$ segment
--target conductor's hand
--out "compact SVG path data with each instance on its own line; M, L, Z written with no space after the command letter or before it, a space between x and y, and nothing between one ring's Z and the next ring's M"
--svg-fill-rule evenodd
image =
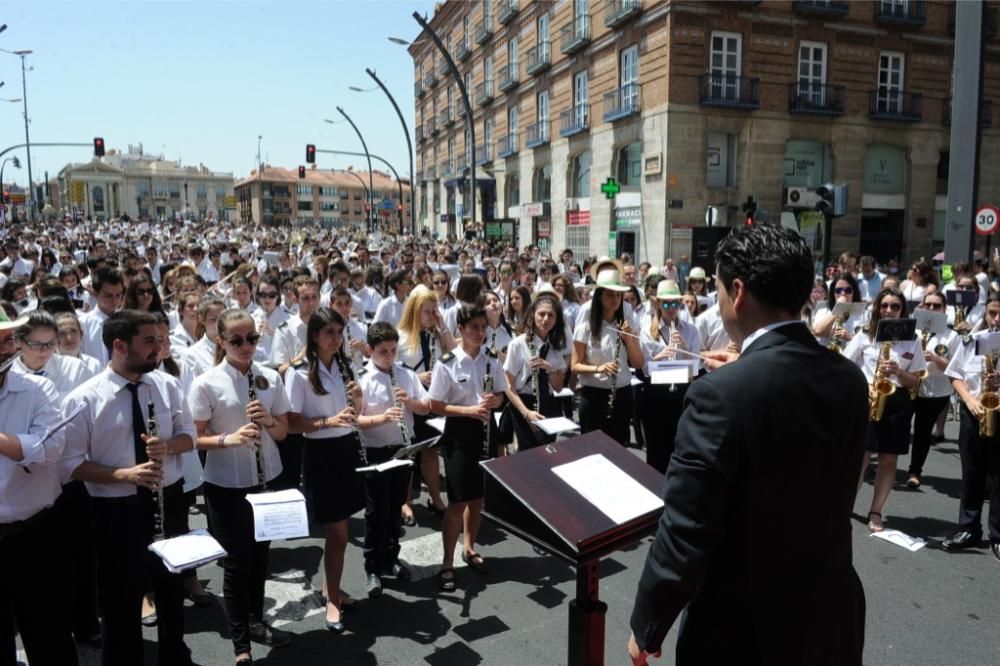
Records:
M648 657L660 658L661 654L660 650L654 653L647 653L640 649L635 639L634 634L630 634L627 649L632 662L633 666L645 666L648 662Z
M129 468L126 472L126 481L138 487L143 487L154 491L159 486L162 476L162 470L160 465L155 461L151 461Z
M151 437L147 435L140 435L145 444L147 457L151 460L155 460L162 461L168 453L168 449L166 441L158 437Z
M253 422L270 422L271 418L267 411L264 407L260 400L254 400L248 404L246 412L248 419Z
M727 364L738 360L740 353L726 349L721 350L707 351L701 354L706 358L705 363L706 367L711 370L715 370Z

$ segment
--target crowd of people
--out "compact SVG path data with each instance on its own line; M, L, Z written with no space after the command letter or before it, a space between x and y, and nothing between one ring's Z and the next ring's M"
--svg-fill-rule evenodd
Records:
M368 597L379 596L385 576L406 582L411 573L400 559L400 525L414 524L414 505L425 487L427 510L441 516L443 556L436 584L445 592L460 586L452 558L459 538L469 571L487 575L490 564L476 546L485 495L479 461L551 443L537 421L567 415L585 432L601 430L622 445L643 447L648 464L666 474L688 391L720 362L739 354L720 305L712 267L637 262L635 258L578 258L568 249L554 257L532 246L330 231L247 228L225 223L111 221L8 227L0 265L0 491L0 563L19 574L0 583L0 665L13 656L16 630L32 663L76 664L74 641L101 644L104 665L142 664L142 625L157 626L160 664L191 663L184 639L183 599L212 604L193 569L172 575L146 547L157 537L184 534L199 494L204 500L210 531L225 549L223 598L236 664L252 664L252 641L280 647L293 637L263 621L269 542L255 540L250 493L301 487L313 521L324 528L326 628L341 633L354 600L341 592L350 516L364 510L364 565ZM990 494L989 542L1000 562L1000 457L996 434L979 429L985 413L982 396L1000 384L977 342L1000 331L1000 294L985 262L955 265L947 285L936 268L918 261L904 279L878 271L873 258L844 254L834 272L817 278L801 317L820 344L858 365L871 386L884 379L896 388L864 430L867 452L856 468L862 480L871 459L877 463L868 528L882 531L899 455L910 453L907 486L919 487L924 463L953 403L960 409L963 489L957 530L943 545L954 550L980 545L983 502ZM948 331L884 346L874 334L880 320L906 317L915 307L949 313ZM364 475L354 470L390 460L403 446L439 438L438 445L420 450L412 466ZM61 538L77 545L66 580L52 574ZM948 305L951 290L978 292L975 305ZM71 613L53 615L48 600L69 597ZM837 303L865 303L842 316Z

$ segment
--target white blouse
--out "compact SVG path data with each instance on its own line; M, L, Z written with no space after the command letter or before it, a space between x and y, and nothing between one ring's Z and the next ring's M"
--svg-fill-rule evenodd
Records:
M508 346L507 356L504 362L504 371L514 378L514 390L518 393L529 393L531 385L532 370L530 366L530 359L539 354L543 341L538 335L533 335L534 354L528 349L527 334L521 334L514 338ZM565 350L557 349L550 346L545 357L555 371L565 370L568 366L564 357Z
M574 336L574 342L581 342L586 344L586 364L597 366L617 360L619 367L619 371L613 382L603 373L583 373L579 375L580 385L605 389L611 389L612 385L617 389L630 385L631 373L628 365L627 348L623 338L618 346L618 341L622 336L615 331L617 327L605 321L603 322L598 341L592 339L589 321L585 320L577 326ZM615 346L619 347L616 358Z
M288 402L290 406L289 411L307 418L322 418L335 416L348 406L345 387L335 359L330 369L319 362L319 377L321 385L327 391L326 395L320 395L315 392L308 378L308 364L290 369L286 374ZM351 433L354 429L347 427L336 427L303 434L306 439L318 439L342 437Z

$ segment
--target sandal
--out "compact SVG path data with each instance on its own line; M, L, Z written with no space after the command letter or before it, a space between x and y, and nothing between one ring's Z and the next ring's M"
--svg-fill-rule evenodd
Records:
M485 574L489 573L489 568L484 559L480 554L474 552L469 554L463 553L462 556L462 560L472 569L481 574Z
M439 589L444 592L454 592L456 589L456 582L454 570L453 568L442 568L438 573Z
M869 531L873 533L880 532L884 530L883 518L882 514L878 512L870 511L868 514L869 521L868 525ZM878 516L878 522L871 521L871 516L873 515Z

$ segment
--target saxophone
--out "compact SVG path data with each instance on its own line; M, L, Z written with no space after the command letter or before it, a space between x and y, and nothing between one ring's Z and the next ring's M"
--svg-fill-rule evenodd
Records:
M922 383L928 374L928 370L924 370L916 372L917 379L917 383L909 392L911 400L915 400L918 396ZM926 351L930 339L932 335L932 331L929 329L924 329L921 333L920 342L922 351Z
M154 540L159 541L165 539L165 504L163 486L162 487L163 479L158 482L155 493L155 502L153 511L154 531ZM158 437L158 425L155 412L155 404L151 399L147 405L148 416L146 429L149 437ZM165 459L160 461L161 466L165 463Z
M983 367L982 387L978 399L984 410L979 422L979 436L984 437L993 437L996 430L996 423L995 412L1000 406L1000 393L986 389L986 375L995 373L997 362L997 352L984 355Z
M837 327L842 327L851 312L848 310L835 317L833 325L831 329L831 340L827 348L832 351L839 353L843 353L842 341L833 335L834 332Z
M873 381L870 386L869 397L869 419L874 422L879 422L883 415L887 399L895 392L896 388L886 375L882 368L883 363L890 360L890 355L893 344L890 340L882 343Z

